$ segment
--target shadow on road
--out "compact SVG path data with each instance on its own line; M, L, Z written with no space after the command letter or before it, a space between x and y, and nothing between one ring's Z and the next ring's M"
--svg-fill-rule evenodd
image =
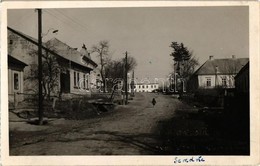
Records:
M250 151L249 146L249 137L247 137L249 132L248 130L241 130L241 126L235 124L231 121L227 119L224 114L217 113L207 114L199 114L197 111L179 110L173 118L163 121L159 121L157 131L160 136L161 146L165 150L164 152L170 155L249 155Z

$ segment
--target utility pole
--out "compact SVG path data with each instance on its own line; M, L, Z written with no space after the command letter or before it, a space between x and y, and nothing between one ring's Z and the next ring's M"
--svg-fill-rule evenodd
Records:
M125 105L127 105L128 101L128 87L127 78L128 80L127 75L128 72L127 67L127 52L126 50L125 57Z
M42 87L42 9L37 9L38 11L38 77L39 93L38 110L39 121L39 125L42 125L43 123L43 104Z

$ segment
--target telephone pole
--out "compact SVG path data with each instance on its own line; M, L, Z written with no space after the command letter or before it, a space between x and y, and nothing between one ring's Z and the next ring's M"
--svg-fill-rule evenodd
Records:
M127 52L126 50L125 57L125 97L126 101L125 99L125 105L129 104L128 103L128 87L127 78L128 80L127 75L128 72L127 67Z
M39 96L38 107L39 125L42 125L43 123L43 104L42 87L42 9L37 9L38 11L38 82Z

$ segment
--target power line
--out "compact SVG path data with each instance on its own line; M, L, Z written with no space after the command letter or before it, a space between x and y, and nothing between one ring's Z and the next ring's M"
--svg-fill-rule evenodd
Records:
M54 10L50 11L53 13L54 13L54 14L59 16L59 17L67 22L69 22L71 26L73 26L77 29L83 31L81 32L85 32L85 29L80 26L76 23L70 18L66 17L68 16L63 15L60 13Z
M65 21L61 19L51 12L46 10L44 10L44 12L52 16L61 22L65 24L69 27L74 31L76 31L75 27L72 26L72 24L70 24Z
M86 33L86 30L73 21L72 19L65 16L66 15L61 15L61 14L53 10L49 11L51 10L46 11L50 14L54 15L53 16L55 15L55 17L67 25L68 25L73 28L74 31L79 30L84 33Z
M80 21L75 18L72 17L67 15L63 12L56 9L54 10L57 11L59 13L73 22L77 25L85 30L85 29L89 29L87 27L80 23Z

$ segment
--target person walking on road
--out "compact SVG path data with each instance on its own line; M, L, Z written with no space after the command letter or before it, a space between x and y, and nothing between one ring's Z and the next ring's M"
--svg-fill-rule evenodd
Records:
M154 107L156 103L156 101L154 97L152 101L153 107Z

